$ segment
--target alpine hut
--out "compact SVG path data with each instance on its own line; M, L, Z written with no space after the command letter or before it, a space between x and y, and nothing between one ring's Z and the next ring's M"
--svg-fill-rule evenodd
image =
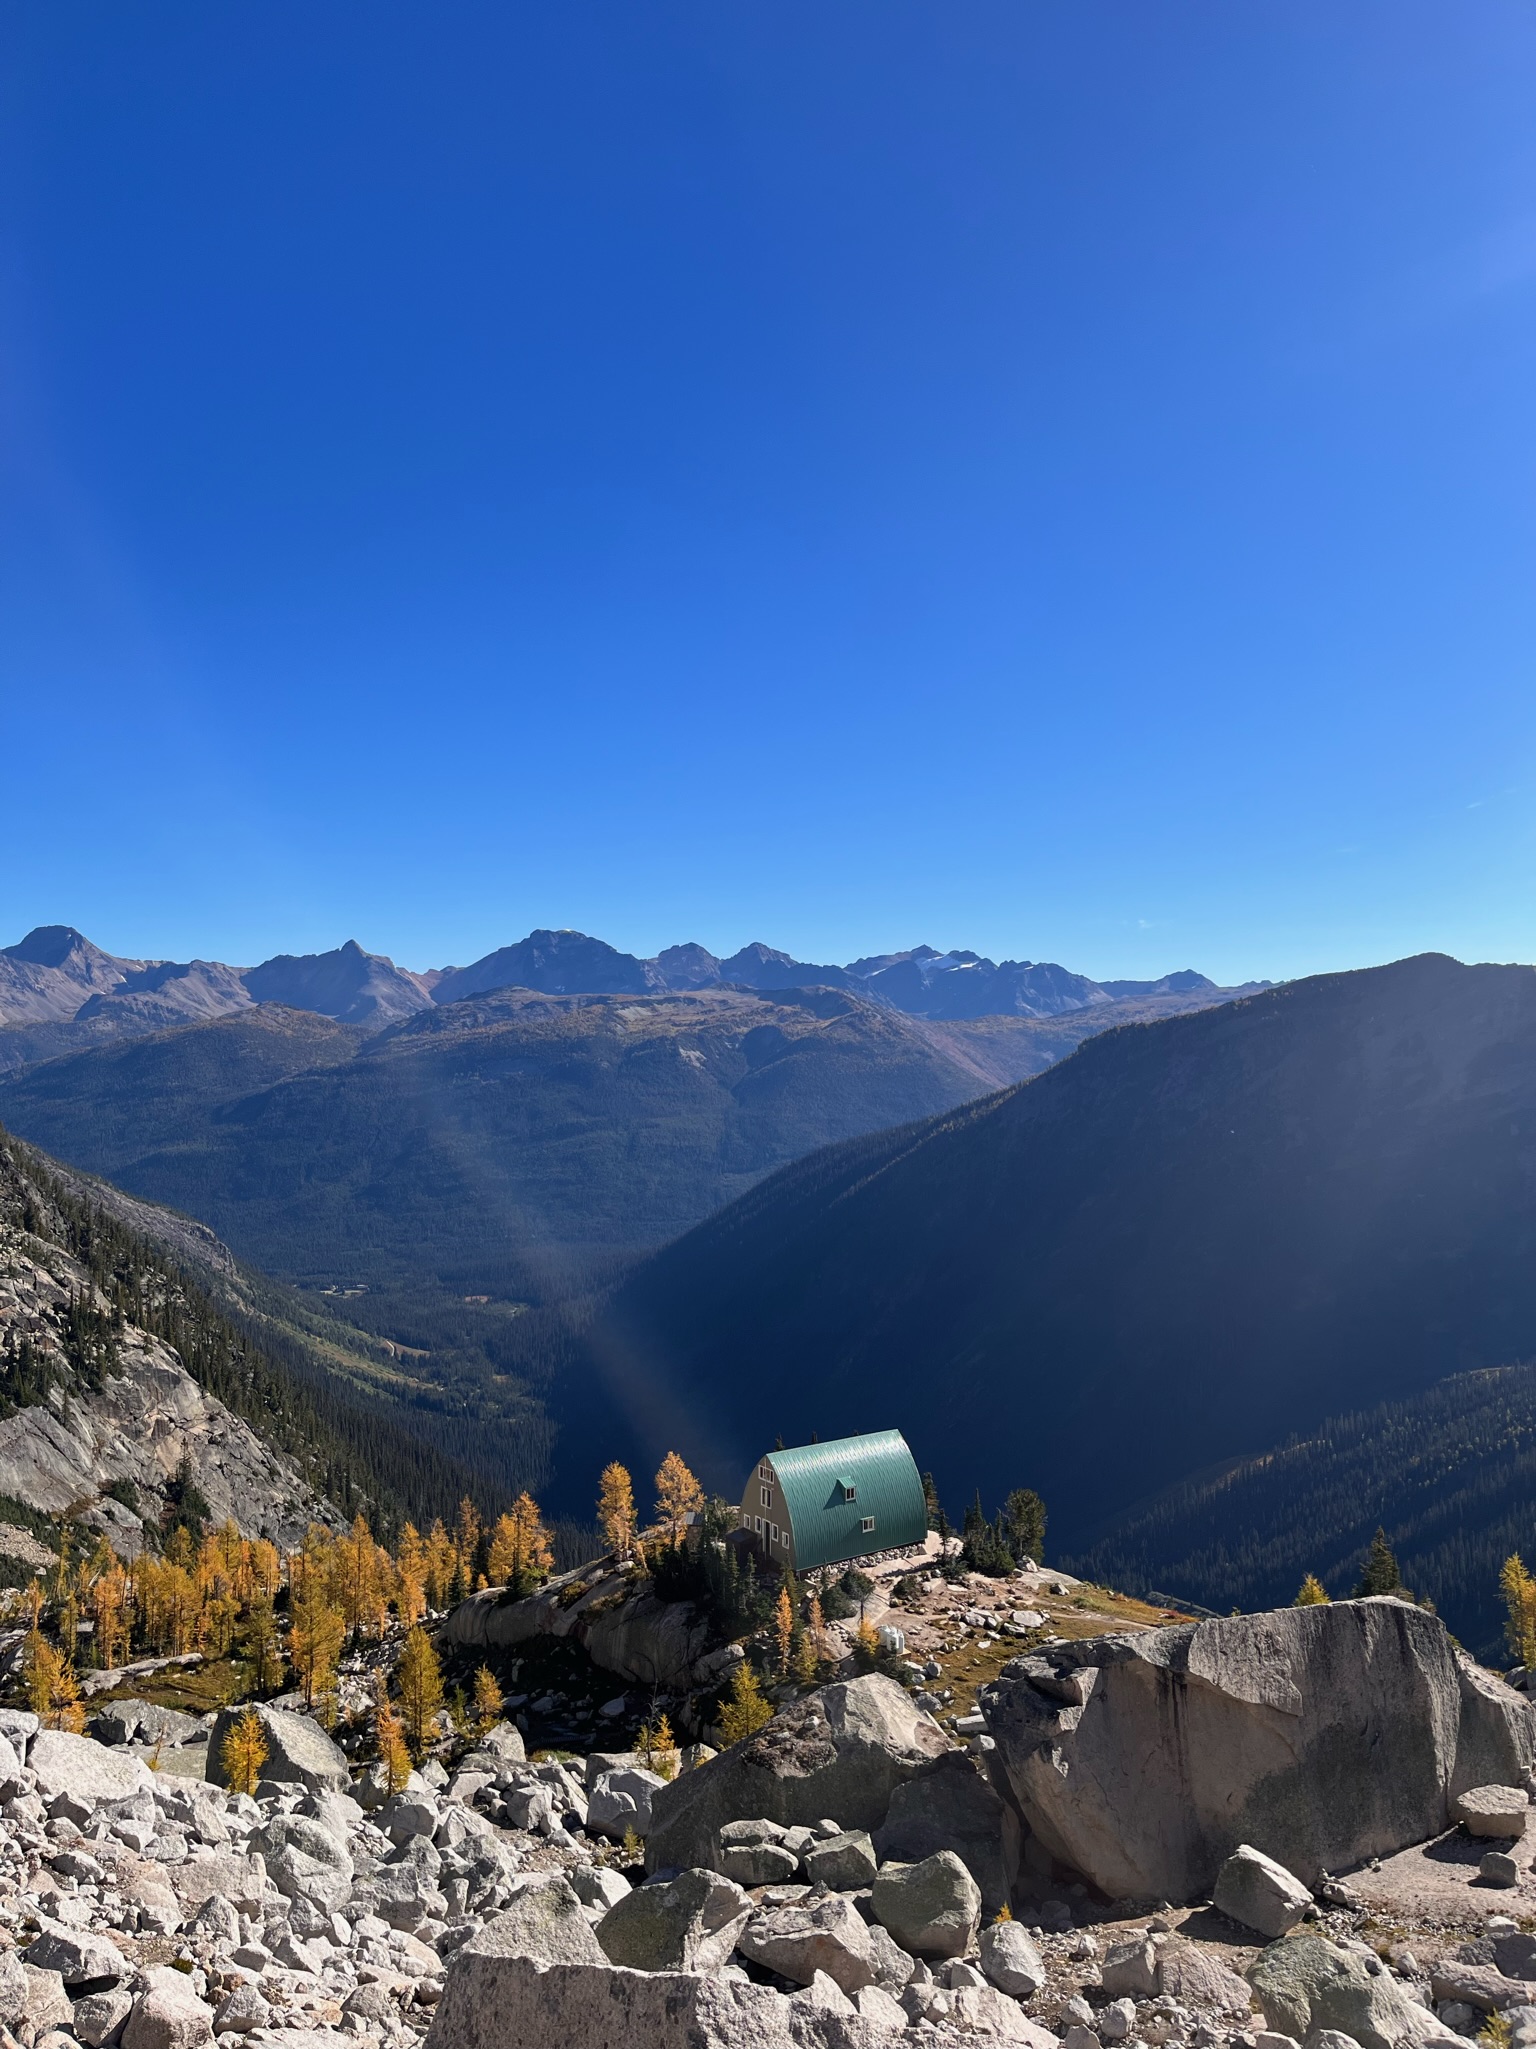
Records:
M748 1479L741 1501L741 1528L755 1537L768 1561L801 1572L922 1544L927 1532L927 1508L921 1479L905 1438L895 1429L764 1453Z

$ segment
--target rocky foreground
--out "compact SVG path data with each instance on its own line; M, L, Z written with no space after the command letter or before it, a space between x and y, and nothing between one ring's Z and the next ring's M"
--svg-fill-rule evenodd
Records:
M430 2049L873 2049L899 2040L1162 2049L1463 2049L1496 2013L1519 2049L1536 2049L1536 1941L1515 1916L1533 1909L1526 1845L1531 1707L1456 1654L1434 1618L1387 1601L1111 1637L1016 1660L984 1704L989 1730L958 1749L900 1685L878 1674L830 1685L787 1706L762 1732L717 1757L696 1750L669 1781L631 1755L527 1759L518 1730L503 1723L391 1794L303 1715L261 1708L267 1753L256 1797L151 1766L125 1710L96 1724L115 1744L38 1727L33 1715L0 1710L0 2049L209 2049L218 2040L322 2049L344 2037L396 2048L426 2035ZM1394 1864L1412 1855L1436 1878L1425 1891L1391 1890ZM1152 1871L1183 1874L1178 1901L1131 1893ZM227 1715L207 1746L217 1774Z

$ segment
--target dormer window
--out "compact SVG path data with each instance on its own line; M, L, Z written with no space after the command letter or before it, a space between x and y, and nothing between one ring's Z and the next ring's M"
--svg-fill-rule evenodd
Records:
M857 1500L857 1488L855 1483L845 1479L841 1482L844 1501L852 1503Z

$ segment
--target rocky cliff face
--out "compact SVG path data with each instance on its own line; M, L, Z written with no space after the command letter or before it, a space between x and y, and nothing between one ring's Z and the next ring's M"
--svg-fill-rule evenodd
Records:
M686 1688L714 1685L741 1657L735 1645L711 1649L709 1622L688 1602L664 1603L646 1588L635 1589L632 1567L605 1558L556 1577L530 1597L511 1601L503 1588L484 1588L454 1610L443 1627L448 1642L470 1650L505 1649L542 1637L568 1638L581 1645L598 1668L647 1687Z
M171 1345L138 1322L121 1282L109 1292L92 1272L79 1221L60 1209L56 1186L31 1174L22 1149L0 1145L0 1492L51 1515L68 1511L109 1532L118 1550L131 1553L141 1544L143 1519L158 1517L178 1470L187 1464L216 1521L231 1517L246 1534L267 1534L282 1545L296 1541L309 1521L335 1515L292 1465L192 1377ZM116 1495L137 1497L137 1513Z

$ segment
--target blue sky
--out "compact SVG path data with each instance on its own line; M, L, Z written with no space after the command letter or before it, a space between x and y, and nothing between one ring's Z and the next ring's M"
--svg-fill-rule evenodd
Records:
M1359 964L1433 946L1471 958L1535 958L1536 15L1527 6L1356 0L760 4L144 5L8 5L0 15L0 935L67 920L117 951L244 960L355 938L416 966L466 960L538 924L576 925L639 951L694 937L724 952L755 936L819 960L928 940L1125 976L1192 964L1226 980Z

